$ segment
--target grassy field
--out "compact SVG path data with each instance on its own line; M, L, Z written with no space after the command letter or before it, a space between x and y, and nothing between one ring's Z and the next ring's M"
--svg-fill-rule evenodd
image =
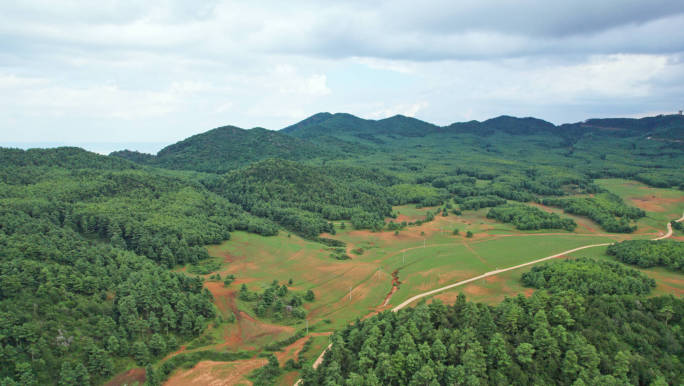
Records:
M640 208L647 212L647 216L641 219L637 222L638 228L637 233L644 233L658 231L664 231L664 224L670 221L680 218L684 210L684 196L683 192L675 189L662 189L649 187L639 182L621 179L600 179L595 182L600 186L622 197L626 203Z
M292 290L300 291L313 290L316 296L315 302L305 302L310 331L320 333L337 329L357 319L398 304L411 296L493 270L513 266L585 245L618 241L633 238L651 238L665 231L666 222L681 216L684 205L684 195L677 190L649 188L636 182L616 179L597 180L601 186L623 197L628 204L639 206L649 215L640 221L637 235L606 234L598 225L583 217L566 215L556 208L541 208L574 218L579 226L572 232L554 230L518 231L511 225L496 222L485 217L488 209L464 212L462 216L437 214L432 222L406 228L396 233L392 231L375 232L350 229L348 222L344 229L336 222L336 235L322 235L346 242L350 260L337 260L330 256L331 248L282 231L277 236L265 237L243 232L233 232L230 242L208 247L213 263L218 262L220 275L235 274L238 280L226 287L222 282L207 282L207 287L215 295L215 303L224 319L236 315L235 323L217 323L193 344L209 346L217 350L258 349L269 343L285 338L304 326L304 320L285 326L256 318L252 309L253 304L236 300L237 291L244 282L250 290L262 292L274 279L283 284L292 279ZM451 303L461 291L471 300L495 304L507 296L530 295L532 290L521 285L520 276L530 268L526 267L480 280L436 295L431 298ZM670 293L680 297L684 292L684 282L679 274L662 269L642 270L657 281L656 294ZM423 220L427 212L436 210L407 205L393 208L398 215L394 222ZM327 336L314 336L311 348L299 358L305 366L310 364L327 344ZM605 254L605 246L580 251L571 255L613 259ZM297 372L289 372L278 379L279 384L291 384ZM397 273L400 284L389 300L393 272ZM473 232L473 238L464 237L467 231ZM460 230L458 235L453 234L454 229Z

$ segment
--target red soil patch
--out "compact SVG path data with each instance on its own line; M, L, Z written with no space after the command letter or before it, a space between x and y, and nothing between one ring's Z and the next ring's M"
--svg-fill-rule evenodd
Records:
M275 336L293 332L294 328L286 326L264 323L255 319L248 314L238 309L236 302L237 291L233 288L237 288L236 284L240 284L241 280L237 280L228 287L226 287L220 282L206 282L205 285L215 298L214 302L221 312L231 311L236 319L235 323L237 327L233 331L230 335L225 337L223 343L219 344L216 348L228 347L234 350L238 348L249 349L244 344L252 341L255 339L269 335Z
M535 290L532 288L527 288L526 290L525 288L524 295L527 297L533 296L531 295L533 294Z
M431 302L437 299L441 301L446 305L450 305L456 302L457 298L458 298L459 292L451 291L450 292L446 292L435 295L430 301Z
M253 371L263 366L267 363L267 359L263 358L254 358L251 359L229 362L201 361L189 370L178 372L169 378L165 386L207 385L216 386L225 386L234 385L239 383L246 384L253 384L244 378Z
M292 372L285 373L282 378L280 384L283 385L293 385L297 382L299 373L296 371L290 371Z
M468 295L485 295L490 293L491 291L490 290L480 286L471 284L464 287L464 292Z
M403 214L399 214L396 219L389 218L385 220L388 221L393 221L396 223L401 223L405 221L406 223L415 221L415 219L410 217Z
M117 386L130 385L136 382L141 385L145 382L146 378L145 368L135 368L122 373L118 374L111 380L104 385L107 386Z
M223 386L239 384L253 384L245 378L253 371L263 366L267 363L267 359L255 357L250 359L227 362L204 361L200 362L191 369L175 373L164 385L169 386L194 385L200 385ZM332 333L326 332L321 333L313 333L308 336L299 339L275 354L281 364L283 364L289 359L298 359L300 353L307 340L312 336L322 336L329 335ZM289 384L293 384L296 379L297 372L293 372L292 380Z
M505 280L501 277L497 275L493 276L487 277L483 279L486 283L496 283L504 281Z
M666 198L658 197L654 195L635 197L630 199L634 205L646 211L655 212L663 212L666 210L662 205L676 204L674 203L684 202L684 197L672 198Z
M401 282L398 277L398 270L395 270L392 274L392 287L390 291L386 297L382 305L383 306L387 306L389 303L393 294L398 290L401 283Z
M166 355L162 360L163 361L167 360L167 359L177 355L185 351L187 346L183 345L176 351L172 353Z

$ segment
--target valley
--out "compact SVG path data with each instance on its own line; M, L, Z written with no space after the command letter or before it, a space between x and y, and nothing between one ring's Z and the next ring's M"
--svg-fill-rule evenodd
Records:
M419 226L408 227L397 234L391 231L373 232L343 229L337 223L335 235L323 235L347 242L347 252L351 259L338 261L330 257L327 248L290 234L267 237L235 232L231 241L209 248L210 255L222 262L222 269L215 271L222 276L233 274L240 277L228 287L218 282L207 283L219 309L226 310L222 304L231 303L230 311L239 315L236 323L219 334L208 331L216 343L199 349L236 350L245 348L233 330L256 329L266 338L261 345L283 338L304 326L303 322L281 327L256 320L248 305L236 306L235 301L239 286L244 283L253 288L266 287L274 278L283 282L293 278L293 289L312 289L318 297L314 303L306 305L311 340L319 340L359 318L363 319L385 310L397 311L426 298L429 304L434 298L451 305L462 292L468 300L495 305L506 298L523 294L529 297L535 289L523 286L520 276L533 264L538 264L551 258L590 257L616 261L605 253L605 246L621 240L665 237L669 221L679 219L675 214L684 212L684 198L676 190L652 188L634 181L605 179L596 181L601 185L615 190L626 200L634 202L651 201L646 217L638 221L639 231L632 235L613 234L597 231L599 225L579 216L571 217L582 225L572 232L520 231L511 226L487 219L484 210L468 211L462 215L436 216L434 220ZM230 377L217 377L213 384L234 384L239 373L240 382L249 383L250 367L201 362L194 368L174 377L187 383L205 384L206 368L221 366ZM663 294L684 295L684 276L667 270L654 268L640 270L656 281L655 295ZM393 207L398 222L424 219L426 213L437 209L433 207L417 209L413 206ZM276 353L282 363L301 348L305 336ZM318 356L300 360L304 366L314 366L314 359L322 360L323 346L319 345ZM293 375L290 371L277 380L280 385L292 385ZM246 341L254 342L248 349L258 349L260 339L242 334ZM467 229L475 233L471 239L464 236ZM357 248L364 249L360 255L350 252ZM652 226L657 220L661 220L661 227ZM460 235L453 235L453 229L460 229ZM254 359L255 363L265 364L265 360ZM399 284L392 278L395 271Z

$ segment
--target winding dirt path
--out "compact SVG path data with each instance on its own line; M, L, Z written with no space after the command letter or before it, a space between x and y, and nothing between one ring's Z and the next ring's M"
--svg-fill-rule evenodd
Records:
M610 245L614 243L601 243L599 244L593 244L579 247L549 256L514 266L502 269L490 271L478 276L455 283L439 288L421 293L410 298L392 309L394 313L406 307L417 300L443 291L479 280L490 276L494 276L501 273L517 269L555 258L584 249ZM325 354L332 347L332 342L320 355L313 364L312 368L316 369L323 361ZM667 222L667 233L651 240L661 240L671 237L673 233L671 222ZM674 221L679 222L684 221L684 212L682 217ZM301 378L294 384L297 386L301 384ZM424 247L419 247L404 249L407 250Z
M654 239L652 240L659 240L671 237L673 233L672 225L671 222L668 222L667 225L667 233L664 235ZM682 216L682 217L674 221L679 222L680 222L684 221L684 212Z
M502 269L490 271L481 275L452 284L416 295L408 299L391 310L394 312L398 311L419 299L456 287L484 278L520 268L555 258L584 249L592 248L602 246L607 246L614 243L602 243L600 244L594 244L583 246L569 250L553 255L514 266ZM667 226L668 232L664 235L651 240L660 240L668 238L672 236L673 232L671 223L668 221ZM684 212L682 217L674 221L679 222L684 221Z

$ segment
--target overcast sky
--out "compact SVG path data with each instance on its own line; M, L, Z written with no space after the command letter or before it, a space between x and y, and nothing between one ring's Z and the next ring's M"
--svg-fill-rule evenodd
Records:
M574 122L592 117L639 116L674 112L684 107L684 1L578 0L558 2L545 0L345 1L116 1L0 0L0 145L27 143L155 143L137 146L145 151L221 125L279 129L321 111L346 112L374 120L401 113L441 125L473 119L482 120L500 115L535 116L555 123Z

